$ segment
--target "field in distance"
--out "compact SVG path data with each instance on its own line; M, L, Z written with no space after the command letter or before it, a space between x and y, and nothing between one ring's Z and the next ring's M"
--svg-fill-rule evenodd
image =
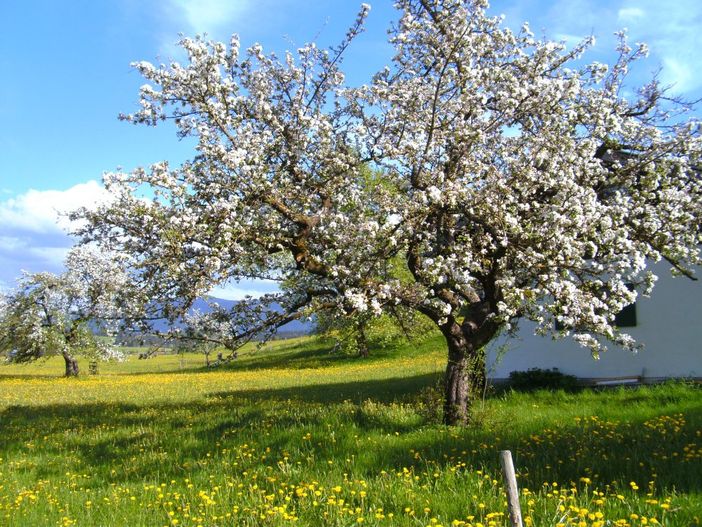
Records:
M519 476L525 525L593 527L655 525L699 525L702 514L702 396L699 386L677 383L651 387L573 393L551 392L492 394L477 406L474 423L468 428L445 428L439 423L440 401L436 388L446 361L442 339L433 336L420 343L402 343L372 351L370 359L362 359L331 353L331 343L309 337L267 344L264 348L246 347L235 360L221 368L206 368L203 354L162 355L141 361L134 355L124 363L100 364L99 374L62 379L62 359L24 366L0 366L0 526L275 526L279 525L388 526L509 526L498 463L498 450L512 449Z

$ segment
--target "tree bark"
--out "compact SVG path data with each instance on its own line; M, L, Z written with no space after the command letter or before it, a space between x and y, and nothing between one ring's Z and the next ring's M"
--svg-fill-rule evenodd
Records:
M468 378L467 358L460 354L449 352L449 357L444 380L444 400L443 419L445 424L450 425L454 425L466 423L468 419L468 410L470 402L470 388Z
M459 425L468 423L473 402L481 397L486 381L484 343L472 342L470 338L464 334L461 328L457 324L452 327L442 327L442 332L446 339L448 350L448 361L444 379L444 409L443 416L444 424L451 425Z
M369 355L369 349L367 340L365 334L364 328L366 324L360 323L357 328L356 335L356 343L359 357L363 358L367 358Z
M77 377L79 373L79 369L77 359L67 353L63 353L63 357L65 362L65 377Z

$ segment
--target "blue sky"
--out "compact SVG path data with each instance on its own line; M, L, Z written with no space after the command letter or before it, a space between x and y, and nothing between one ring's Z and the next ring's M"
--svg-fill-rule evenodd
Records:
M214 39L228 41L230 33L239 33L244 47L260 41L267 50L293 49L312 39L324 47L338 42L358 10L360 0L3 0L0 4L0 266L0 288L10 287L21 271L57 271L71 241L65 234L69 222L57 218L57 212L98 201L103 193L99 183L102 173L122 166L128 170L165 159L177 163L192 155L191 144L179 142L169 126L149 128L117 121L117 114L136 109L138 89L144 81L129 67L130 61L167 61L178 58L177 35L207 32ZM692 99L702 95L702 3L697 0L680 0L665 4L657 0L556 0L504 0L492 2L491 13L506 15L506 23L515 28L528 20L534 32L571 43L593 33L598 43L589 58L611 62L612 32L627 26L631 40L648 42L652 56L639 68L642 76L662 67L662 80L675 85L675 91ZM387 26L396 17L390 0L373 1L366 32L355 44L346 60L347 77L352 84L361 84L390 60L391 51L385 42ZM215 293L232 298L273 288L270 284L245 282Z

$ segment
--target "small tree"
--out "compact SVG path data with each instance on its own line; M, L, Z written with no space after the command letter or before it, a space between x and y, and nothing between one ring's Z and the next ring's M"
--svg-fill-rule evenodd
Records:
M229 45L196 38L181 40L190 62L156 66L144 61L135 65L149 83L141 88L141 109L125 120L151 125L173 119L181 136L197 137L197 156L177 169L160 162L147 170L107 175L104 182L117 199L95 212L86 212L85 238L133 256L140 279L156 303L176 303L181 311L212 287L229 279L262 278L285 280L286 289L267 299L283 308L263 316L241 317L247 303L237 308L236 321L256 321L256 328L232 324L231 344L313 312L380 314L399 304L428 316L444 335L448 348L444 411L446 423L465 422L475 388L483 383L485 345L520 318L534 320L540 333L570 336L596 354L603 349L601 337L631 349L634 340L616 329L613 316L639 293L649 293L656 277L646 270L649 261L667 260L675 272L692 276L691 266L700 262L702 196L700 122L680 117L691 107L668 98L655 79L637 90L625 88L626 72L647 53L644 45L631 49L622 33L614 65L579 63L592 38L568 51L563 44L536 39L526 26L515 34L486 13L485 0L397 0L401 18L390 33L395 52L392 64L359 89L346 88L340 66L345 51L360 30L370 7L365 6L340 46L327 51L310 44L280 60L255 44L242 56L236 36ZM411 280L401 280L388 270L388 262L401 258ZM382 173L382 185L368 185L368 166ZM145 200L138 190L145 185L154 189L154 200ZM260 315L263 300L251 304ZM555 320L566 329L555 332Z
M59 275L48 273L26 274L20 279L16 291L3 295L0 304L0 353L4 353L10 362L22 363L57 355L63 356L65 363L65 375L69 377L79 375L79 369L76 356L81 355L96 361L120 358L119 352L95 335L97 331L108 332L119 324L121 308L125 305L126 276L114 262L99 256L84 247L71 250L66 260L66 271Z

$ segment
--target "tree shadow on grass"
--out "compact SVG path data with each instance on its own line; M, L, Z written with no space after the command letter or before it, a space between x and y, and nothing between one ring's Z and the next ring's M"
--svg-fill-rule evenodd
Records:
M399 356L410 357L415 353L419 354L436 345L433 339L429 338L415 344L415 348L408 350L406 341L399 341L384 347L375 346L369 356L363 357L334 350L334 342L322 339L311 341L301 349L298 343L293 343L288 346L257 350L243 354L236 359L215 368L202 367L192 371L227 371L279 369L289 370L308 369L318 369L333 366L368 364Z
M183 404L169 403L148 404L106 403L9 407L0 413L3 436L0 456L9 461L23 458L53 461L30 464L38 479L60 478L66 469L60 460L75 460L73 470L94 473L96 486L109 482L140 482L208 474L213 464L242 458L242 444L253 445L257 453L247 464L269 464L276 470L276 461L286 453L294 462L319 463L310 470L329 471L319 460L328 460L357 477L368 478L409 467L419 473L435 466L464 465L498 474L498 450L512 449L522 485L536 490L545 482L577 483L586 476L602 489L606 484L625 489L633 480L643 487L656 473L656 486L683 492L702 492L702 461L698 432L702 427L702 402L687 407L682 418L658 419L661 410L653 404L634 421L566 420L545 429L541 422L524 419L520 426L493 420L488 410L484 422L468 428L446 428L429 422L411 406L418 404L416 393L435 384L437 374L372 381L324 384L295 388L216 392L204 401ZM631 391L632 400L643 402L647 398ZM577 399L565 404L554 396L555 404L577 405ZM268 447L267 461L256 457Z
M220 398L241 398L271 400L295 400L311 403L339 403L344 401L361 402L368 399L386 403L403 401L415 395L424 388L435 385L440 376L437 372L409 377L400 377L361 381L354 381L343 383L333 383L313 384L300 387L296 387L239 391L238 390L215 392L210 393L209 397Z

